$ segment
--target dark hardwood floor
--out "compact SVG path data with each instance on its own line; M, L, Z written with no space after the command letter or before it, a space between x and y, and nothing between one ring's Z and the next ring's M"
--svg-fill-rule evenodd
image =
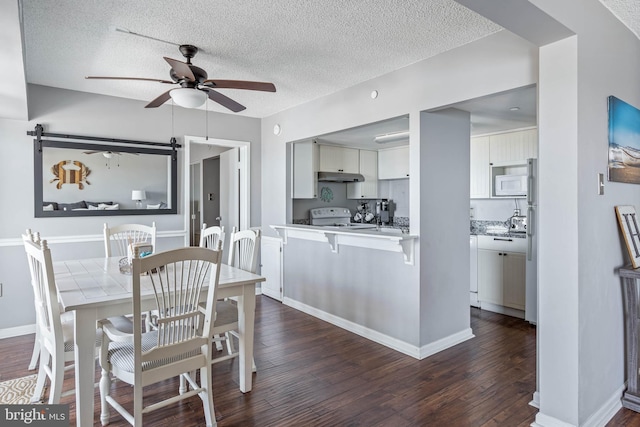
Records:
M535 328L521 320L471 308L471 322L475 338L419 361L285 306L262 295L257 301L255 355L258 371L254 376L253 391L245 395L238 390L237 360L230 360L214 366L214 401L218 426L523 426L529 426L534 420L536 409L528 405L535 387ZM27 369L34 335L0 340L0 379L4 380L31 374ZM145 426L202 426L204 421L200 400L196 397L152 413L145 417ZM640 426L640 414L621 409L609 426ZM163 397L177 390L178 382L172 379L147 390L147 398ZM131 403L132 391L128 385L117 382L115 393ZM75 424L75 405L73 395L61 400L70 405L71 424ZM129 425L112 410L111 426ZM99 426L99 393L96 388L95 426ZM73 371L66 375L65 390L73 387Z

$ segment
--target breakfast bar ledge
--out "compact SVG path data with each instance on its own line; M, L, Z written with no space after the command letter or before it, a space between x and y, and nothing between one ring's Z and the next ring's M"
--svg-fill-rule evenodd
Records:
M415 242L419 236L396 232L395 229L350 229L346 227L323 227L292 224L290 225L271 225L270 227L276 231L286 245L288 238L295 238L314 241L327 242L330 246L332 252L338 253L340 245L360 247L402 253L404 257L405 264L414 265Z

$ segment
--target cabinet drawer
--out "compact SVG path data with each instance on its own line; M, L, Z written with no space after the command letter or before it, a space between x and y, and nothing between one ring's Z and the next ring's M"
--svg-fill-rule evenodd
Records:
M526 253L527 247L527 242L526 238L523 238L504 236L499 237L495 236L490 236L478 235L478 248L492 250L513 252Z

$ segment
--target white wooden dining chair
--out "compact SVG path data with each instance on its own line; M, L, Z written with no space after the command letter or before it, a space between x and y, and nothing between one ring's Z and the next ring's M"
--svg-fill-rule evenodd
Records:
M261 233L259 229L250 229L239 231L234 227L231 233L229 247L228 264L235 267L252 273L256 273L258 255L260 244ZM227 348L227 355L214 358L214 363L238 356L238 352L234 348L233 341L231 335L237 336L238 324L238 314L237 303L232 300L228 299L223 301L218 301L216 321L214 325L214 333L220 335L224 334ZM256 364L252 362L254 372Z
M211 340L221 260L221 251L194 247L186 247L131 260L133 267L132 279L133 319L134 323L133 334L124 334L113 328L109 321L99 322L105 332L100 354L102 373L100 384L101 408L101 423L106 426L109 422L109 405L134 426L142 426L143 414L162 408L179 400L198 395L203 403L206 426L216 426L211 385ZM191 390L153 404L143 405L143 388L178 375L189 383ZM141 326L142 318L141 295L143 288L152 292L155 305L158 315L156 329L144 333ZM111 394L111 375L133 386L133 412L128 412ZM198 304L201 294L208 285L206 309L203 316ZM200 384L196 382L195 370L200 370ZM147 395L146 404L151 399Z
M202 228L200 235L200 239L199 246L206 248L215 248L219 240L224 243L225 237L224 226L213 226L207 227L207 223L203 223Z
M32 233L27 229L27 234L22 235L23 242L27 257L34 294L34 301L36 313L37 335L39 351L39 368L32 402L40 401L47 378L50 382L48 404L58 404L61 397L72 394L73 390L62 393L62 388L65 370L72 369L74 365L69 365L65 367L65 363L74 360L74 342L73 338L74 322L73 313L61 313L55 281L51 253L46 240L41 240L38 233ZM97 331L96 338L96 347L100 343L102 334Z
M203 223L200 235L200 239L199 246L206 248L216 248L219 242L221 242L223 248L225 237L224 226L215 226L207 227L207 223ZM216 350L219 351L223 350L222 343L221 345L222 339L217 333L214 337L214 341L216 345Z
M154 221L151 226L139 224L123 224L110 227L104 222L104 233L105 257L118 256L124 257L128 255L128 248L130 243L150 243L154 252L156 247L156 236L157 230Z
M129 245L133 243L146 243L150 244L154 253L156 246L156 239L157 229L154 221L151 226L140 224L123 224L110 227L105 222L103 231L105 251L105 257L118 256L123 257L128 256ZM111 322L122 331L131 330L132 325L129 318L125 316L110 318ZM149 329L153 327L153 313L149 312L145 314L145 326Z

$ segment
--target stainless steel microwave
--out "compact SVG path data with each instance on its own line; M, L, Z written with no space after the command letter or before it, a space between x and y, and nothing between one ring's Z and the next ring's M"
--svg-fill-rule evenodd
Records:
M527 175L498 175L495 177L494 188L494 194L497 196L527 196Z

